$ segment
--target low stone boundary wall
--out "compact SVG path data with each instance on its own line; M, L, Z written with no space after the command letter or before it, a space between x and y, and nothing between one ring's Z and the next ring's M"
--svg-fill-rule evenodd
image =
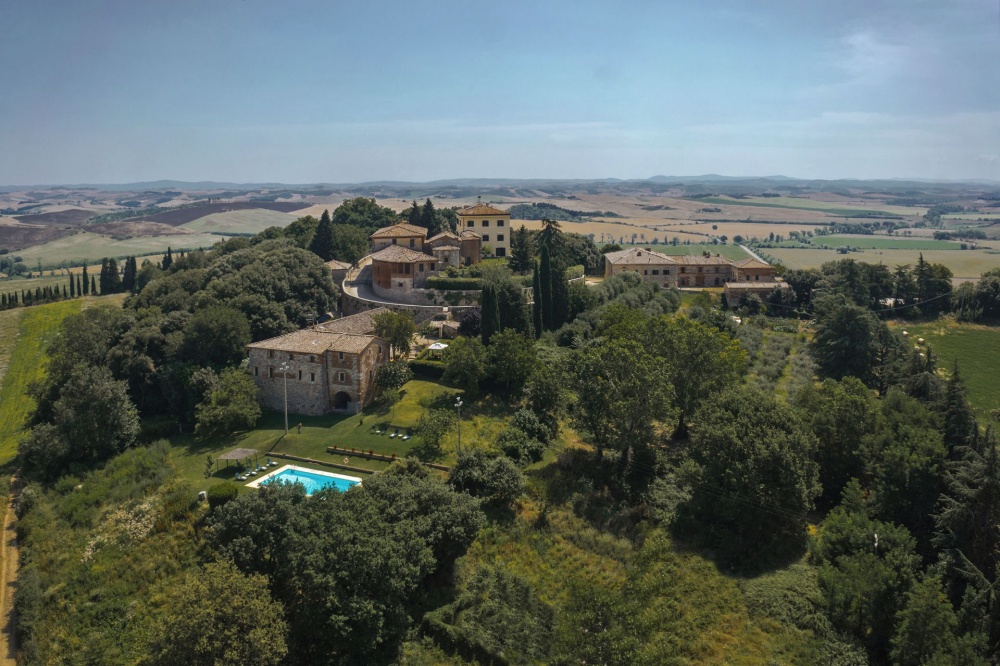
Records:
M335 455L356 456L368 459L390 462L402 459L396 455L389 456L382 454L375 453L372 451L367 451L352 449L349 450L335 446L327 447L327 452ZM449 472L450 468L446 466L433 463L422 462L425 466L442 471Z

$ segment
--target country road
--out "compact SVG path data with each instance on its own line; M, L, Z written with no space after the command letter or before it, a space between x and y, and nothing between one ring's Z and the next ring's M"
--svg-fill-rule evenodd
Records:
M17 479L11 479L11 493L8 499L3 526L3 533L0 539L0 615L3 619L4 647L0 652L0 666L15 666L17 652L13 601L18 569L18 549L16 533L16 518L13 507L13 502L17 488Z

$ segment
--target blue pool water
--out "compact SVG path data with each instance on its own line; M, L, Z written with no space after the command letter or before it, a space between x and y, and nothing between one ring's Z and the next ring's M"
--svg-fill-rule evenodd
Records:
M295 470L289 469L280 472L274 476L261 482L263 486L278 480L288 483L298 483L303 485L307 495L312 495L326 488L334 488L339 492L344 492L360 481L304 470Z

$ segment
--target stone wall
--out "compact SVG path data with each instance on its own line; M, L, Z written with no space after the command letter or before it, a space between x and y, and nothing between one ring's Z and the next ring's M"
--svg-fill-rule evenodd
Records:
M638 273L644 282L654 282L659 284L664 287L675 287L677 284L677 267L668 265L654 266L647 264L632 265L614 264L608 262L606 268L606 277L620 274L627 271Z
M278 369L284 362L291 366L287 378L288 413L311 415L320 415L329 411L330 402L327 387L326 367L322 355L294 354L275 351L270 356L268 350L258 349L250 349L249 353L250 363L250 371L259 389L259 403L268 410L283 411L286 379Z

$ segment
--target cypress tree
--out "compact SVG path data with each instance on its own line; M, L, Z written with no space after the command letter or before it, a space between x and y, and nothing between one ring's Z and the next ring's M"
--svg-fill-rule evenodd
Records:
M96 281L94 276L91 276L90 281L90 292L95 295L97 295L97 288Z
M499 305L496 290L493 285L486 285L482 291L481 304L481 330L482 340L484 344L488 345L493 335L500 330L500 322Z
M522 224L519 229L515 230L511 237L511 253L508 263L509 267L516 273L524 273L528 271L533 262L531 238L526 227Z
M418 225L419 227L421 220L421 211L418 205L414 199L411 208L407 212L407 221L409 224Z
M420 219L420 225L428 229L429 235L435 235L438 231L435 210L432 201L428 198L427 198L421 210Z
M117 262L114 258L109 258L108 263L108 278L109 288L108 293L119 293L122 289L122 281Z
M333 230L332 221L327 217L325 222L321 220L316 229L308 248L312 252L320 257L324 261L332 260Z
M102 258L99 280L100 294L111 294L109 275L109 263L107 258Z
M40 301L42 296L41 291L39 287L35 287L34 297L33 301Z
M324 223L325 222L332 222L332 220L328 209L325 209L320 219L320 224Z
M557 329L563 325L568 319L568 305L569 301L568 286L565 269L561 261L553 261L552 290L553 316L553 330Z
M82 270L82 294L87 296L90 292L90 280L88 280L88 272L86 263L85 263Z
M169 246L166 254L163 258L161 264L161 268L165 271L167 271L173 262L172 252Z
M960 447L972 445L978 433L978 426L972 410L967 400L965 387L959 372L958 360L953 365L953 372L947 383L945 402L943 433L944 442L949 452L949 457L954 458L956 449Z
M72 275L70 275L69 280L69 291L70 297L75 297L76 293L75 285L75 281Z
M554 330L553 305L552 269L548 245L543 245L540 255L539 272L539 278L541 301L541 319L543 330Z
M0 306L3 306L5 310L6 309L7 303L7 295L5 294L0 294Z
M137 269L135 257L131 256L126 259L124 267L124 272L122 280L122 290L129 293L133 293L135 290Z
M67 289L65 284L63 285L62 286L62 298L64 299L68 298Z
M539 270L537 264L533 266L533 283L532 287L533 299L532 311L534 332L537 339L543 331L542 325L541 308L541 291L539 274Z

